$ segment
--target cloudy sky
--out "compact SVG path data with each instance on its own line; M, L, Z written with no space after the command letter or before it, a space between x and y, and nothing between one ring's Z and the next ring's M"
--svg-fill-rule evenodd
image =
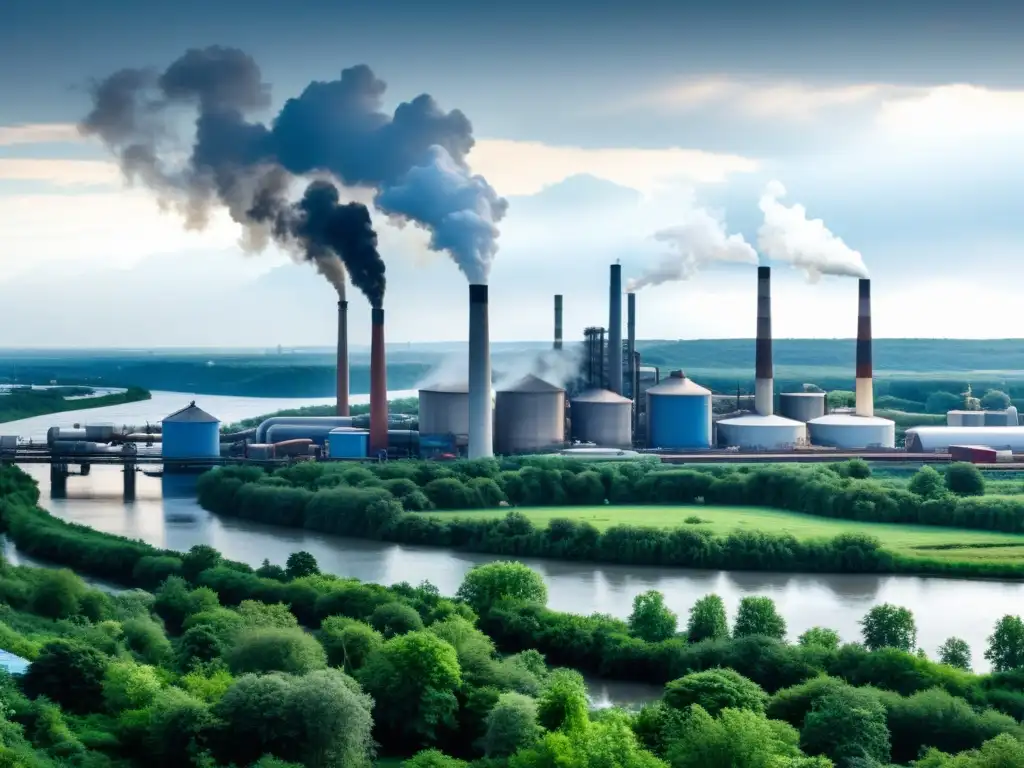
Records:
M862 258L873 279L876 336L1017 337L1017 266L1024 262L1024 47L1018 42L1024 11L1002 1L861 3L843 10L821 2L685 4L639 0L601 3L378 0L374 3L162 0L148 2L37 0L0 5L0 302L8 319L0 331L0 346L250 346L331 344L334 331L334 293L322 277L272 247L257 255L242 253L237 224L220 214L202 231L188 231L144 189L126 187L117 166L97 142L81 138L74 126L90 109L90 82L125 66L165 68L191 46L236 45L254 56L273 92L264 121L310 81L335 79L343 68L365 62L388 84L388 108L426 92L472 119L476 142L468 160L509 202L491 278L493 339L538 340L551 336L551 294L564 293L566 336L580 337L584 326L607 324L607 265L620 258L626 278L639 278L662 263L671 246L656 231L709 220L744 238L774 270L774 326L779 337L851 337L855 332L856 284L849 276L808 282L805 271L769 257L759 235L764 219L758 201L770 180L785 185L784 205L800 204ZM374 213L388 276L389 342L464 339L466 281L446 254L429 251L427 234L411 226L398 229ZM755 275L748 263L709 263L688 271L690 279L648 287L639 292L638 333L643 338L728 338L754 335ZM351 290L353 344L368 331L368 305Z

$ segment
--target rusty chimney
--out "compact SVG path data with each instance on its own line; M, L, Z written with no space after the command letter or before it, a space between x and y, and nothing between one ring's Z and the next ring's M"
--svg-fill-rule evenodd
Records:
M562 331L563 299L563 295L559 294L554 296L554 350L562 350L562 340L563 336Z
M380 308L372 308L370 379L370 430L369 439L371 454L376 455L378 451L388 449L388 412L384 324L384 310Z
M493 456L493 424L491 386L491 364L489 346L488 311L488 285L470 284L469 289L469 349L468 372L469 406L469 435L468 452L469 458L484 458Z
M772 349L770 267L758 267L757 300L757 315L755 361L755 412L763 417L773 415L774 398Z
M870 417L874 415L873 404L873 374L870 284L870 279L859 279L858 329L856 347L856 392L855 413L859 416Z
M341 299L338 304L337 366L336 383L336 395L337 399L336 416L348 416L350 412L349 407L349 371L347 325L348 302Z

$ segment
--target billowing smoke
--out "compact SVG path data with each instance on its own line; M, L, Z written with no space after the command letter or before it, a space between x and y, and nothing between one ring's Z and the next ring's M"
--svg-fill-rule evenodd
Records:
M222 205L244 229L244 243L260 250L270 237L303 253L336 285L344 285L339 256L353 281L379 307L385 287L384 270L366 208L357 203L341 204L339 190L329 181L312 182L301 201L291 202L291 187L299 175L330 175L344 186L374 189L376 205L388 215L413 222L430 231L432 248L449 251L466 274L485 278L496 249L496 224L504 214L506 204L481 177L472 175L465 160L474 143L470 121L458 109L446 113L426 94L398 106L393 115L381 111L385 84L363 65L344 70L336 81L310 83L298 97L289 99L269 127L246 116L270 105L270 90L254 60L239 49L216 47L190 50L162 73L139 69L123 70L94 85L93 109L80 126L83 133L99 137L116 155L128 180L154 189L163 205L183 212L188 227L203 227L214 205ZM183 144L176 128L181 108L196 109L194 142L186 160L177 162Z
M584 349L582 345L569 345L560 350L526 351L495 354L493 358L493 386L496 391L510 385L531 374L556 386L565 387L578 376ZM433 386L448 385L465 385L468 380L468 359L465 352L447 354L415 385L416 389Z
M867 278L868 272L860 253L850 248L827 228L821 219L808 219L806 210L800 203L787 206L779 200L787 194L785 188L779 181L771 181L760 198L759 206L764 215L764 221L759 231L758 246L762 253L770 259L789 263L806 271L810 281L817 281L823 274Z
M627 281L626 292L634 292L644 287L688 279L700 269L716 262L728 262L758 265L758 255L740 234L727 234L724 223L702 208L690 209L682 224L656 232L653 238L668 245L671 250L656 266L640 277Z

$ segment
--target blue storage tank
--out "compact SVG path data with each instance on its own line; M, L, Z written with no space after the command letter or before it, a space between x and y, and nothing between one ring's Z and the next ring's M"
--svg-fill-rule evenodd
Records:
M365 458L368 454L369 431L350 428L335 428L328 434L328 454L330 458Z
M220 420L200 409L193 400L188 406L164 418L162 422L162 456L169 458L214 458L220 456Z
M652 448L679 449L706 449L712 446L712 392L690 380L680 371L673 371L667 379L646 391L647 445Z

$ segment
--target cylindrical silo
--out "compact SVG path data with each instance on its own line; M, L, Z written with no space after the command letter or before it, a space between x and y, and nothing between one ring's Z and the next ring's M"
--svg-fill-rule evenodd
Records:
M826 397L825 393L799 392L801 393L782 393L779 397L780 415L786 418L805 423L811 420L825 415Z
M648 447L672 449L710 449L712 438L712 416L711 391L694 383L680 371L673 371L667 379L646 391Z
M453 435L459 438L467 438L470 430L469 423L469 391L468 384L435 385L419 390L419 431L426 435Z
M570 400L570 416L573 439L583 442L592 442L601 447L612 447L621 448L630 447L632 443L632 402L627 398L607 390L588 390Z
M565 447L565 390L531 375L527 376L508 387L497 391L495 403L495 452L501 454L511 454Z
M810 421L807 425L809 438L812 445L842 449L853 450L868 448L895 448L895 424L892 420L876 417L867 417L843 414L830 414Z
M197 407L194 401L185 408L162 419L162 455L167 458L211 458L220 456L220 424L219 420Z

